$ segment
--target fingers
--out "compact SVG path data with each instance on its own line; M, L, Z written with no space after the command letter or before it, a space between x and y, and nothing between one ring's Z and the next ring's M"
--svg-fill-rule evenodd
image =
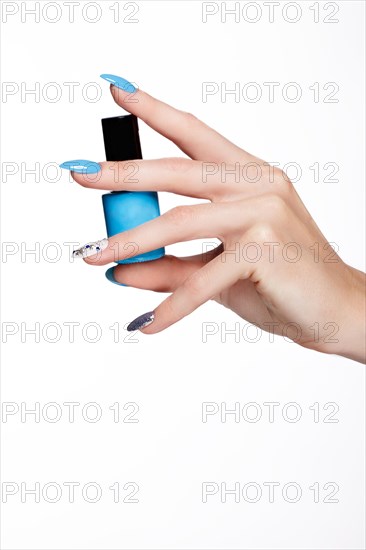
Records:
M222 252L222 245L218 245L215 249L204 254L200 254L193 256L180 258L171 255L167 255L160 259L150 262L120 265L109 269L113 269L113 277L116 283L131 287L159 292L172 292L180 285L193 273Z
M255 268L253 264L242 262L238 264L232 256L224 252L218 256L203 267L193 273L165 300L156 308L154 312L149 312L135 319L126 329L131 330L143 329L143 333L153 334L161 331L188 315L208 300L212 299L225 289L235 284L239 278L249 278L253 275Z
M233 165L204 162L183 158L164 158L151 160L136 160L94 163L89 163L98 166L98 172L88 173L85 168L78 172L71 168L71 174L74 180L81 185L89 188L116 191L161 191L214 201L227 200L243 197L258 196L272 190L278 194L284 195L294 189L291 183L285 179L281 171L276 171L268 163L251 165Z
M267 163L251 165L233 165L196 161L184 158L164 158L151 160L134 160L93 163L89 161L83 161L98 166L98 172L89 173L85 168L79 172L72 168L71 174L74 180L81 185L89 188L116 191L147 191L168 192L190 197L216 201L239 199L243 197L257 196L272 191L280 195L285 195L294 190L290 181L286 179L281 171L277 171Z
M223 186L218 170L213 174L210 167L205 166L201 162L183 158L168 158L153 160L138 160L119 162L99 162L101 169L97 174L78 173L72 172L73 179L82 186L97 189L116 191L120 190L131 191L164 191L197 198L211 199L220 193Z
M145 92L138 90L133 93L122 89L112 84L111 93L116 103L128 112L137 116L156 131L173 142L186 154L193 159L214 162L220 162L225 161L230 163L241 162L250 162L257 159L231 142L191 114L184 112L156 99Z
M136 227L108 238L108 245L96 255L84 258L85 262L94 265L102 265L131 257L175 243L207 238L218 238L222 241L221 235L234 231L238 232L253 224L258 214L257 199L250 199L241 202L209 203L196 205L176 207L160 216Z

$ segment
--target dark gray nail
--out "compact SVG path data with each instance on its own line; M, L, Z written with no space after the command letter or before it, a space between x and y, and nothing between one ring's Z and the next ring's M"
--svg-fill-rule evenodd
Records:
M127 327L127 331L135 331L145 327L149 325L154 321L155 315L154 311L150 311L141 315L132 321Z

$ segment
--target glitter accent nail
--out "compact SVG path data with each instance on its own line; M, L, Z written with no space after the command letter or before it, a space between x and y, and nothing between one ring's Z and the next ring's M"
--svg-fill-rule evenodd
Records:
M143 328L149 325L153 322L155 318L155 314L153 310L142 315L141 315L132 321L127 327L127 331L135 331Z
M98 241L88 243L80 248L73 251L71 256L74 258L85 258L97 254L103 250L108 247L108 238L103 239Z

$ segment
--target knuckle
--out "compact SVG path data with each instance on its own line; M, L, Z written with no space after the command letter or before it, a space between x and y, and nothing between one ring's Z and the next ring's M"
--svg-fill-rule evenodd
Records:
M261 222L253 226L250 231L248 235L246 235L246 240L253 242L259 243L270 242L278 241L275 229L271 223L267 221L264 222Z
M203 295L208 286L209 281L208 280L208 274L202 270L198 270L192 275L188 278L184 284L189 294L193 300L198 299Z
M284 192L288 191L293 188L292 187L292 183L288 176L286 172L279 168L275 168L273 173L274 183L278 190Z
M171 158L167 158L163 160L164 164L164 166L167 170L175 172L184 172L188 171L191 167L193 162L189 159L184 158L180 157L173 157Z
M262 174L262 169L261 165L257 162L256 162L250 161L252 162L247 162L241 165L240 164L240 169L241 175L242 173L244 177L244 181L250 183L254 183L258 182L261 178Z
M188 206L177 206L172 209L166 213L167 218L170 223L180 226L192 223L193 215L193 210Z
M279 195L275 194L267 194L263 199L262 207L263 207L266 217L271 219L280 219L286 216L288 209L287 203L283 197Z
M246 237L246 238L250 237L253 241L264 242L278 241L278 229L288 217L288 207L284 198L276 194L269 194L260 198L256 208L260 214L260 220L252 226Z
M273 171L273 175L275 182L280 183L286 180L287 178L287 176L285 172L281 169L277 167L274 167Z
M183 110L183 115L185 119L186 123L191 124L196 123L198 120L198 118L193 114L189 112L184 112Z

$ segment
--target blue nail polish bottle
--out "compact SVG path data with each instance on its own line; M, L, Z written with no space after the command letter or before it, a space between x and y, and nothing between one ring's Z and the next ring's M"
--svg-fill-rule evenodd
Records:
M108 237L135 227L159 216L160 214L157 192L133 191L118 191L105 194L102 197L107 233ZM102 125L106 157L106 161L121 161L142 159L137 117L133 115L128 115L102 119ZM133 256L115 263L126 264L149 261L164 257L165 249L161 248L138 255L137 243L126 244L126 250L137 254ZM132 179L138 179L138 173L134 174L133 166L131 162L131 168L127 169L124 177ZM116 165L116 170L111 170L111 179L121 174ZM123 180L120 186L123 187ZM138 181L135 186L138 187Z

